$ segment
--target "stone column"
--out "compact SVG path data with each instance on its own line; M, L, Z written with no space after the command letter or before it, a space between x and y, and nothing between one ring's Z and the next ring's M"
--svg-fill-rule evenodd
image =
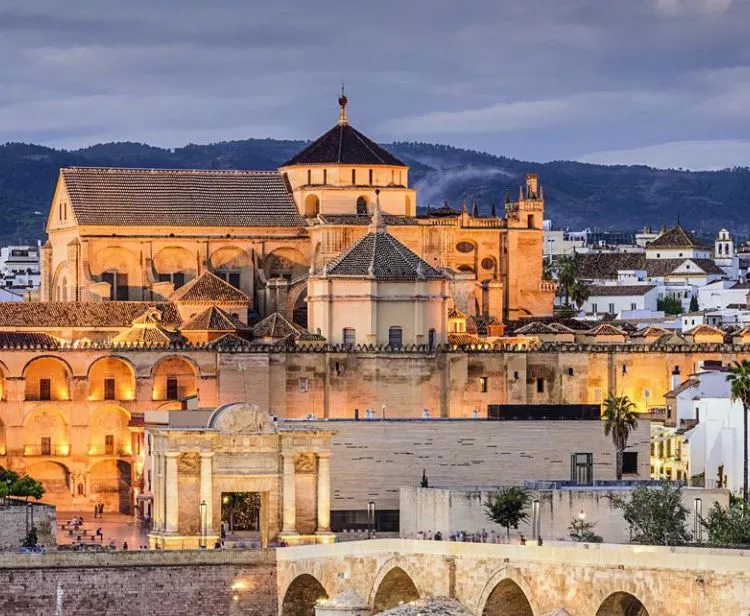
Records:
M161 477L162 467L161 456L155 453L152 458L153 463L151 468L152 478L151 486L152 500L152 527L154 531L161 530L163 521L161 505L162 501L162 486Z
M283 520L282 533L288 535L297 534L296 527L296 503L295 492L296 488L295 481L295 454L291 453L282 454L283 458Z
M330 533L330 453L318 453L318 460L317 487L317 533Z
M206 502L205 517L205 528L203 528L203 534L208 535L213 533L213 519L212 496L213 492L212 473L212 464L213 452L200 452L200 502ZM201 519L201 526L203 522Z
M165 452L166 464L165 491L165 531L168 533L176 533L178 530L178 512L179 504L178 500L179 496L178 491L178 468L177 464L178 460L179 452Z

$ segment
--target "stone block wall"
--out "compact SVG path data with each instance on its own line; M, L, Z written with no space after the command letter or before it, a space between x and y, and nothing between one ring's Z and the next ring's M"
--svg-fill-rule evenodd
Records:
M128 552L105 554L64 553L0 555L0 613L9 616L160 616L176 614L195 616L274 616L277 612L276 568L274 552L226 551L188 552Z
M16 551L23 542L27 532L27 517L26 506L22 503L6 506L0 506L0 551ZM33 523L36 527L39 544L49 547L56 545L56 511L54 507L32 503L33 515Z

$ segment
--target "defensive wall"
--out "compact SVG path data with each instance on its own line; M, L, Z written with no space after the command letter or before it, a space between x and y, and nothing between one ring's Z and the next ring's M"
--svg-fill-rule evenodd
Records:
M582 544L506 545L382 539L372 541L279 549L277 556L280 613L284 616L310 613L310 607L321 598L335 596L347 589L353 589L377 612L420 597L445 596L456 598L473 615L543 616L564 608L572 616L747 616L750 611L750 554L742 551L605 544Z
M0 548L0 552L6 550L16 550L23 542L31 526L35 527L37 531L38 544L52 547L56 545L56 534L57 530L56 511L55 507L35 502L24 503L23 501L8 498L5 504L0 501Z
M11 616L249 616L271 616L277 612L275 555L273 551L233 551L142 551L107 553L88 553L58 552L42 554L0 553L0 614Z

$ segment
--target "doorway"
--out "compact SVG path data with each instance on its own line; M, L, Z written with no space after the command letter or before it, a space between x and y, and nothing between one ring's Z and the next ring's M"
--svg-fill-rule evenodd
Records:
M262 501L260 492L223 492L221 500L221 519L228 535L251 536L260 537L261 530L261 505Z

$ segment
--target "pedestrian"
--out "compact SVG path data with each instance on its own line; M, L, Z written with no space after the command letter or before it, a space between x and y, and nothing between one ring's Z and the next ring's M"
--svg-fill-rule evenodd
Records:
M537 544L538 546L542 546L543 544L543 540L541 536L539 536L537 540Z
M482 541L483 543L487 543L488 537L488 531L487 533L486 529L482 529Z
M102 541L103 543L103 534L101 526L96 529L95 537L99 538L101 544Z
M526 539L524 535L522 534L521 533L519 540L520 545L526 545Z
M442 535L440 531L437 531L434 536L434 540L439 541L443 540L442 539Z
M124 541L122 546L122 550L125 551L129 550L128 549L128 546L127 541Z
M221 542L218 538L215 542L214 547L214 549L221 549Z
M94 518L95 520L98 516L98 510L99 512L98 504L94 506Z
M98 507L99 507L99 517L102 518L103 516L104 508L104 504L102 503L100 503Z

